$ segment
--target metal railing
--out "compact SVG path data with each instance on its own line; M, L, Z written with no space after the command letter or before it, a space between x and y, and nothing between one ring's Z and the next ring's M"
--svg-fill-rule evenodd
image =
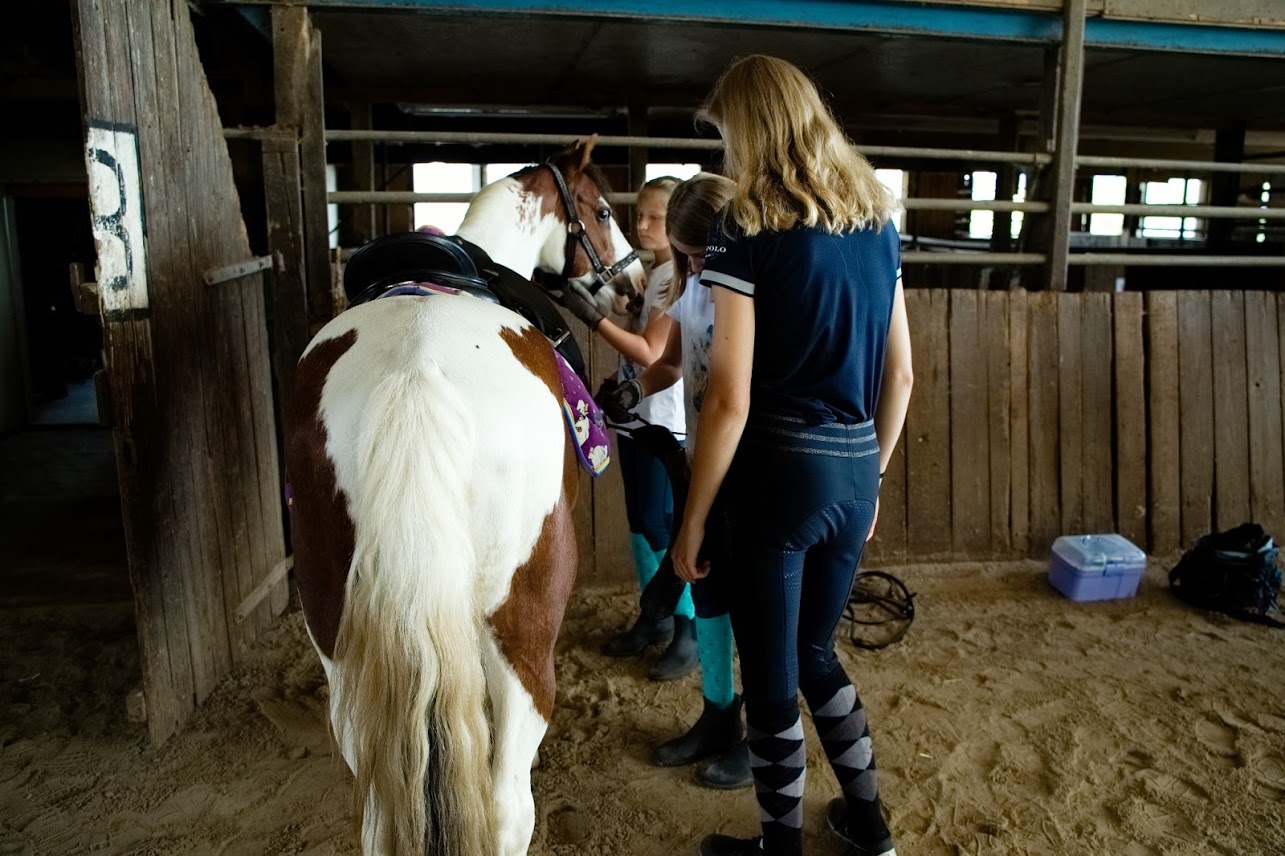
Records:
M420 131L326 130L327 142L358 141L388 144L454 144L569 145L587 135ZM1075 215L1088 214L1276 220L1285 220L1285 209L1243 206L1073 203L1070 212ZM1070 265L1170 265L1247 267L1285 266L1285 256L1208 256L1168 253L1146 254L1081 252L1069 255ZM1076 167L1139 168L1171 170L1176 172L1243 173L1254 175L1285 175L1285 164L1235 163L1077 155ZM940 148L857 145L858 152L875 157L937 159L1040 167L1053 161L1050 154ZM899 203L906 211L985 211L1041 214L1050 212L1050 203L1041 201L976 200L961 198L906 198ZM903 253L903 263L958 265L1038 265L1047 262L1046 254L957 251L931 252L914 250ZM468 203L476 193L425 193L402 191L335 191L327 194L328 202L336 204L412 204L426 202ZM596 145L717 151L723 145L718 139L623 136L599 136ZM610 193L607 200L614 205L634 205L637 193ZM253 137L257 129L225 129L226 137Z

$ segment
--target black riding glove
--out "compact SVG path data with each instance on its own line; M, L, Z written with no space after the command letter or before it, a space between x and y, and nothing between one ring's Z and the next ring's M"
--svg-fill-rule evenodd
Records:
M624 424L633 421L632 411L642 399L641 387L637 380L632 379L616 386L604 394L600 389L600 398L596 398L595 401L611 421L618 424Z
M605 316L587 290L582 286L568 281L563 289L557 292L550 292L555 300L588 326L591 331L595 331Z
M619 386L619 382L614 376L608 376L602 380L593 397L594 402L601 408L606 398Z

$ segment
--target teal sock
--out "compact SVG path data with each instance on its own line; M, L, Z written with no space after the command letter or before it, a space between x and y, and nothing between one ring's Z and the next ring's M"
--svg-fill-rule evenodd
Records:
M638 533L630 533L630 543L640 590L644 590L656 573L660 563L660 558L652 549L646 537ZM660 555L663 556L663 550Z
M696 618L695 622L703 692L704 696L719 708L725 708L734 701L733 652L733 636L730 616L725 614L712 618Z
M675 608L674 614L685 618L692 619L695 617L694 605L691 594L691 585L685 585L681 596ZM662 549L654 552L657 569L667 553L667 549Z

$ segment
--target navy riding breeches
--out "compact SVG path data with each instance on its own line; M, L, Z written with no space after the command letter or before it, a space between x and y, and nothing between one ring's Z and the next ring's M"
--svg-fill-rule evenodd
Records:
M616 437L619 463L625 490L626 512L630 531L644 536L653 550L660 551L668 548L673 514L673 498L669 477L662 461L645 446L618 432Z
M833 649L836 629L845 608L873 519L878 492L879 449L872 421L854 425L832 423L813 427L793 417L752 413L723 491L735 541L731 566L737 579L732 591L732 617L747 704L794 704L801 680L805 685L831 675L839 665Z

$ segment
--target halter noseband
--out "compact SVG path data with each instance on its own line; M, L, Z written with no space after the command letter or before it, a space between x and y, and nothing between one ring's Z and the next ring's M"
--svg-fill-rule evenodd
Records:
M563 203L567 220L567 240L564 252L565 256L564 268L561 275L564 280L570 280L577 242L583 247L595 274L595 280L588 289L590 295L596 295L601 288L615 279L630 265L639 258L637 253L631 250L627 256L610 266L604 264L586 233L585 227L578 215L574 200L563 176L557 166L549 162L540 165L548 168L553 175Z

